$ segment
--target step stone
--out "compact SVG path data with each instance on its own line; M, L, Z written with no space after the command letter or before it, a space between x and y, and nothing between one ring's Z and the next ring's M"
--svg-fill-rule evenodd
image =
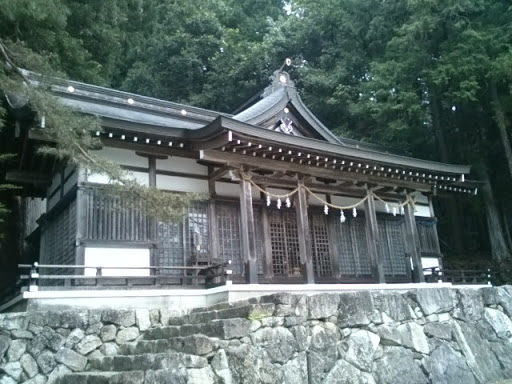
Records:
M137 370L138 371L122 372L91 372L71 373L61 376L57 382L59 384L137 384L144 383L144 372Z
M269 317L273 315L275 308L275 303L264 303L262 304L252 304L248 305L231 307L217 310L213 310L194 312L184 316L169 319L169 325L187 325L207 323L213 320L240 318L248 319Z
M170 352L168 353L157 353L153 354L149 353L137 355L121 355L106 357L91 359L87 368L90 371L141 371L165 369L182 366L186 368L202 368L208 365L207 359L203 357L191 355L183 353L176 353Z
M126 343L119 346L119 355L137 355L149 353L156 353L179 352L196 355L203 356L208 354L214 350L218 344L217 340L212 340L208 337L203 335L194 335L190 336L156 340L141 340L137 342Z

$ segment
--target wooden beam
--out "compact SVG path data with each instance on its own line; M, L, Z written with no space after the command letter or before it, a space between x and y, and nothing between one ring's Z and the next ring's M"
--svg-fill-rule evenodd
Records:
M149 187L156 187L157 177L157 168L156 162L157 158L152 156L148 157L148 167L149 179L148 183Z
M36 172L20 171L16 170L12 170L5 173L5 180L9 182L15 183L28 184L33 184L47 186L51 185L51 178L47 175L40 173Z
M208 166L208 188L209 194L212 199L216 197L216 180L214 179L212 179L211 175L215 172L214 169L216 169L212 166Z
M413 282L425 282L421 258L421 253L420 248L419 237L416 225L416 222L414 214L414 209L412 205L408 204L404 207L405 211L404 216L406 228L406 246L409 252L411 258L413 270L412 272L413 278Z
M374 176L367 174L343 171L338 169L332 169L310 165L292 163L287 161L273 160L266 158L240 155L236 153L223 152L212 150L200 150L200 159L203 161L208 161L219 164L243 164L252 169L268 169L272 170L279 169L288 172L292 172L300 174L346 181L354 181L359 183L374 184L385 186L409 188L420 191L428 192L432 189L432 185L424 183L412 182L401 180Z
M371 262L372 273L377 283L385 283L384 263L378 252L379 235L377 219L375 207L375 202L371 190L367 190L367 199L364 204L365 212L365 218L368 250Z
M232 167L228 165L225 165L216 170L211 172L212 173L209 172L209 180L214 181L216 181L222 178L229 170L233 169ZM209 170L210 170L211 165L210 167L209 165Z
M252 186L249 180L247 180L242 177L240 179L240 195L241 217L241 235L242 245L241 249L245 267L245 279L248 284L258 284L256 242L256 238L252 200Z
M302 265L302 271L305 283L310 284L315 284L314 275L312 249L311 235L309 226L309 222L307 210L307 200L306 191L304 187L304 180L299 180L297 186L298 186L296 210L298 235L299 248L301 267Z

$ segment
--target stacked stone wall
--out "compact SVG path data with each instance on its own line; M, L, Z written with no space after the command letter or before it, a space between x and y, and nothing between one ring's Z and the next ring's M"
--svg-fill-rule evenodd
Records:
M440 383L454 384L491 383L512 377L512 287L475 289L428 288L404 292L368 291L311 295L277 294L234 304L222 304L180 315L175 309L107 310L88 310L0 314L0 384L29 383L198 383L273 383L300 384L318 383L391 384Z

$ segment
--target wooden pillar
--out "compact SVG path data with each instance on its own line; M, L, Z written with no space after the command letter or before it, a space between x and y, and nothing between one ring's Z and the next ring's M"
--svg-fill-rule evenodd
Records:
M244 261L246 282L250 284L258 284L257 266L256 243L253 208L252 201L252 190L250 181L245 179L241 175L240 182L240 195L241 217L241 224L242 256Z
M154 244L149 250L150 256L150 266L158 266L156 261L157 257L156 253L157 233L157 220L153 217L146 217L148 225L148 237L150 241ZM148 182L148 186L151 188L157 188L157 172L156 157L148 156L148 173L149 177ZM150 275L158 274L158 270L150 269Z
M304 180L298 180L298 189L296 203L296 210L300 259L304 279L306 284L315 284L314 275L312 251L312 244L307 209L307 200L306 191L304 187Z
M412 272L413 282L425 282L421 258L420 246L413 206L409 203L404 207L405 211L405 216L404 214L406 229L406 238L407 240L406 245L408 248L411 258L413 270Z
M377 283L385 283L384 263L378 252L378 241L379 235L377 219L375 207L375 202L371 190L367 190L367 199L364 204L365 210L365 218L368 250L372 266L372 273Z
M78 174L76 204L76 230L75 253L75 265L84 265L85 261L85 248L84 241L87 236L87 219L88 205L88 196L83 185L87 178L86 173L86 169L80 168L77 170ZM77 269L75 274L83 274L84 270Z
M338 244L338 238L340 235L337 230L337 222L339 219L336 214L329 214L327 217L327 222L329 245L330 258L332 265L332 276L337 278L341 278L340 254ZM332 195L326 194L326 200L328 203L332 203L331 196Z
M262 221L263 247L263 256L264 274L266 278L272 278L273 276L272 248L271 237L269 210L265 207L263 207L261 217ZM267 201L266 200L266 195L262 192L260 196L263 202Z

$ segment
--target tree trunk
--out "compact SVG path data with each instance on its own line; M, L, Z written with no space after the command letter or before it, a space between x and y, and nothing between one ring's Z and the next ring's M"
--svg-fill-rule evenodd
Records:
M446 197L446 205L449 225L452 236L452 242L451 246L453 251L456 255L464 255L465 251L462 230L463 226L461 221L461 217L459 206L457 200L452 196ZM432 87L430 92L431 100L431 109L433 129L439 148L440 157L442 162L448 163L450 160L448 153L445 136L441 122L441 114L439 106L439 99L435 87Z
M485 206L486 218L493 261L500 263L509 258L510 254L505 237L502 224L501 225L500 217L494 198L486 167L482 166L477 170L480 180L485 183L482 188L483 197Z
M491 80L490 86L492 102L491 104L493 109L495 121L498 127L502 143L503 143L504 153L507 162L509 174L512 179L512 151L508 134L507 129L507 125L504 111L499 98L498 93L497 86L495 82Z

